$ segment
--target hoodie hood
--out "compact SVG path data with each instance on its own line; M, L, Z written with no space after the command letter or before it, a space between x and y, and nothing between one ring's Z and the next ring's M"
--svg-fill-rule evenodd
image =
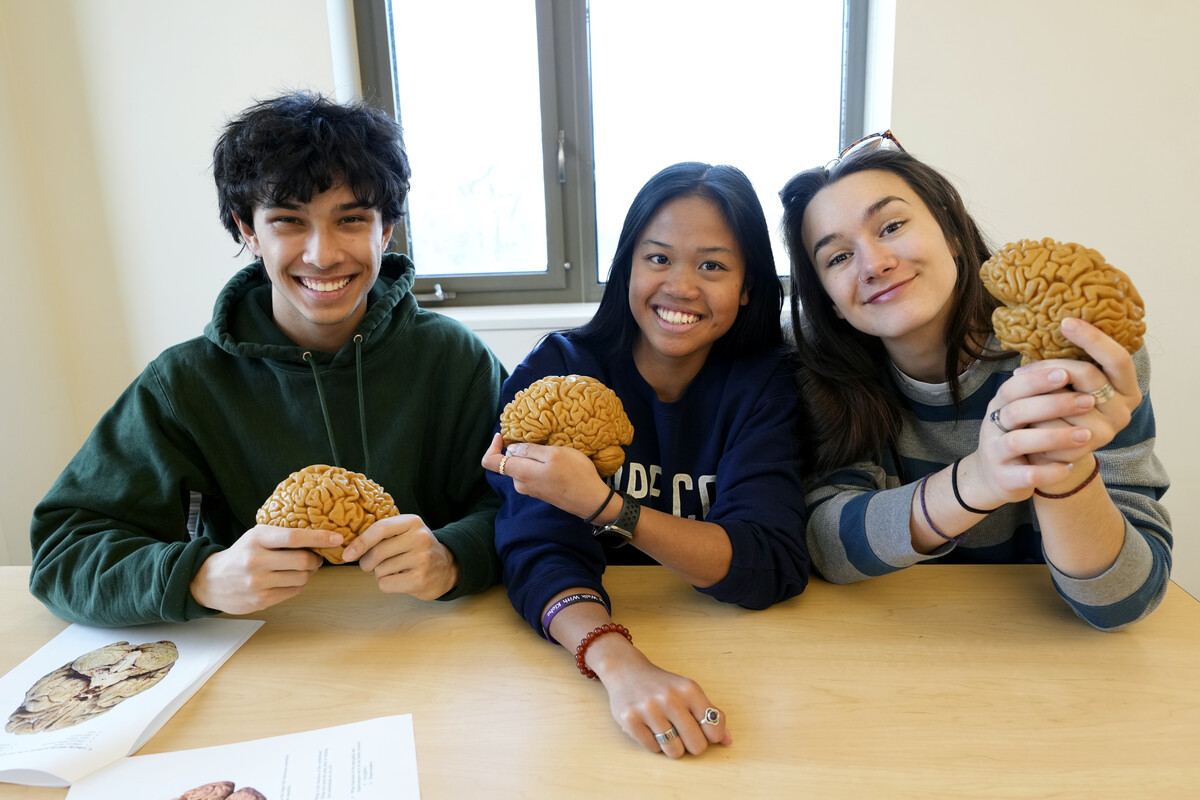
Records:
M406 255L384 254L378 279L367 295L367 311L357 329L336 353L331 354L302 347L291 341L275 324L272 311L272 287L260 260L245 267L228 282L216 301L212 320L205 328L205 337L226 352L239 357L261 359L284 371L310 370L323 419L334 465L345 467L334 431L335 426L326 394L323 373L353 366L356 380L359 432L368 475L372 474L363 374L364 355L394 336L407 325L417 311L417 304L410 291L415 279L415 265Z

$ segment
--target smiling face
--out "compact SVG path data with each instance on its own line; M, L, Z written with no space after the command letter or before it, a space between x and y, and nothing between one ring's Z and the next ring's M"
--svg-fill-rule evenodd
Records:
M633 252L629 291L630 308L640 332L634 347L634 359L643 377L663 395L662 382L685 383L698 373L714 343L732 327L740 307L749 301L745 285L745 264L738 241L716 204L701 196L685 196L665 203L643 228Z
M339 185L313 196L309 202L254 208L253 230L239 218L238 225L251 252L261 258L272 286L272 310L276 325L299 346L335 353L350 338L366 311L368 293L378 277L383 251L391 235L391 226L384 225L377 209L363 206L346 186Z
M859 331L879 337L897 367L916 379L945 381L943 332L952 308L957 272L954 257L940 226L920 197L897 175L880 169L853 173L820 190L806 208L802 223L802 239L821 284L835 306L836 314Z

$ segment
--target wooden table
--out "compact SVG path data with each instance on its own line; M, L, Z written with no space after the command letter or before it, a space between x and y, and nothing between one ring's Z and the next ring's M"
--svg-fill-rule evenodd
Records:
M611 717L604 687L577 674L570 654L538 638L512 610L502 588L447 604L379 594L370 578L352 568L323 568L301 596L254 616L267 622L140 752L145 754L240 741L412 712L423 798L693 798L1200 797L1200 604L1174 584L1152 617L1120 633L1098 633L1079 620L1055 594L1045 568L1021 566L919 566L857 585L839 587L817 581L800 597L758 613L719 604L657 567L613 567L607 577L617 620L630 627L637 645L661 666L694 678L727 714L735 743L676 761L645 752L622 732ZM26 593L27 567L0 569L0 674L9 670L66 626ZM62 798L67 790L0 785L1 798Z

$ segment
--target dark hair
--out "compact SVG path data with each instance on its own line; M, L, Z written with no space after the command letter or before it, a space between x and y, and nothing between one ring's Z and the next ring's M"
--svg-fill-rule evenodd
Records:
M719 210L738 242L745 264L744 287L749 296L747 305L739 309L733 325L713 346L712 354L759 352L782 343L780 320L783 297L782 283L777 275L765 215L751 183L744 173L732 166L685 162L665 168L651 178L637 193L625 218L611 265L611 272L596 314L589 322L571 332L574 337L603 343L614 352L627 352L634 346L639 330L629 305L629 292L633 254L642 232L662 206L678 198L696 196L710 200Z
M345 183L358 201L378 210L385 226L400 222L409 186L410 171L399 123L387 113L361 102L339 104L318 94L299 91L256 103L228 123L214 148L213 165L221 222L239 244L243 240L233 215L252 228L254 207L309 201L313 195L330 189L337 183Z
M962 357L993 359L1003 356L982 351L991 330L991 312L1000 304L983 287L978 270L991 251L954 186L937 171L902 150L876 147L857 151L829 166L807 170L790 179L780 194L784 209L782 225L791 263L791 320L800 356L798 389L808 411L816 442L816 471L824 472L868 456L880 461L886 448L897 440L901 425L900 406L889 386L888 357L879 338L859 331L835 314L833 304L822 286L802 239L801 230L806 208L820 190L853 173L878 169L899 176L919 196L936 220L954 256L957 272L950 315L942 338L946 347L945 374L956 409L961 401L958 373Z

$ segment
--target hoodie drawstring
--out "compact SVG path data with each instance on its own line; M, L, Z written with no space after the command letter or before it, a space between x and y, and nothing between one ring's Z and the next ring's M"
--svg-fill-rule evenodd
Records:
M361 441L368 475L372 475L367 433L365 407L365 398L363 390L362 359L362 345L364 338L360 333L354 335L356 358L357 386L359 409Z
M325 397L320 373L310 351L305 351L301 357L312 369L327 433L333 456L333 465L345 468L338 450L327 402ZM367 475L371 475L371 461L368 446L362 376L362 346L363 338L360 333L354 336L356 359L357 387L360 423L360 432L366 465Z
M305 351L302 355L303 360L311 366L326 427L328 439L332 450L334 466L343 466L334 436L330 417L319 372L310 351Z

